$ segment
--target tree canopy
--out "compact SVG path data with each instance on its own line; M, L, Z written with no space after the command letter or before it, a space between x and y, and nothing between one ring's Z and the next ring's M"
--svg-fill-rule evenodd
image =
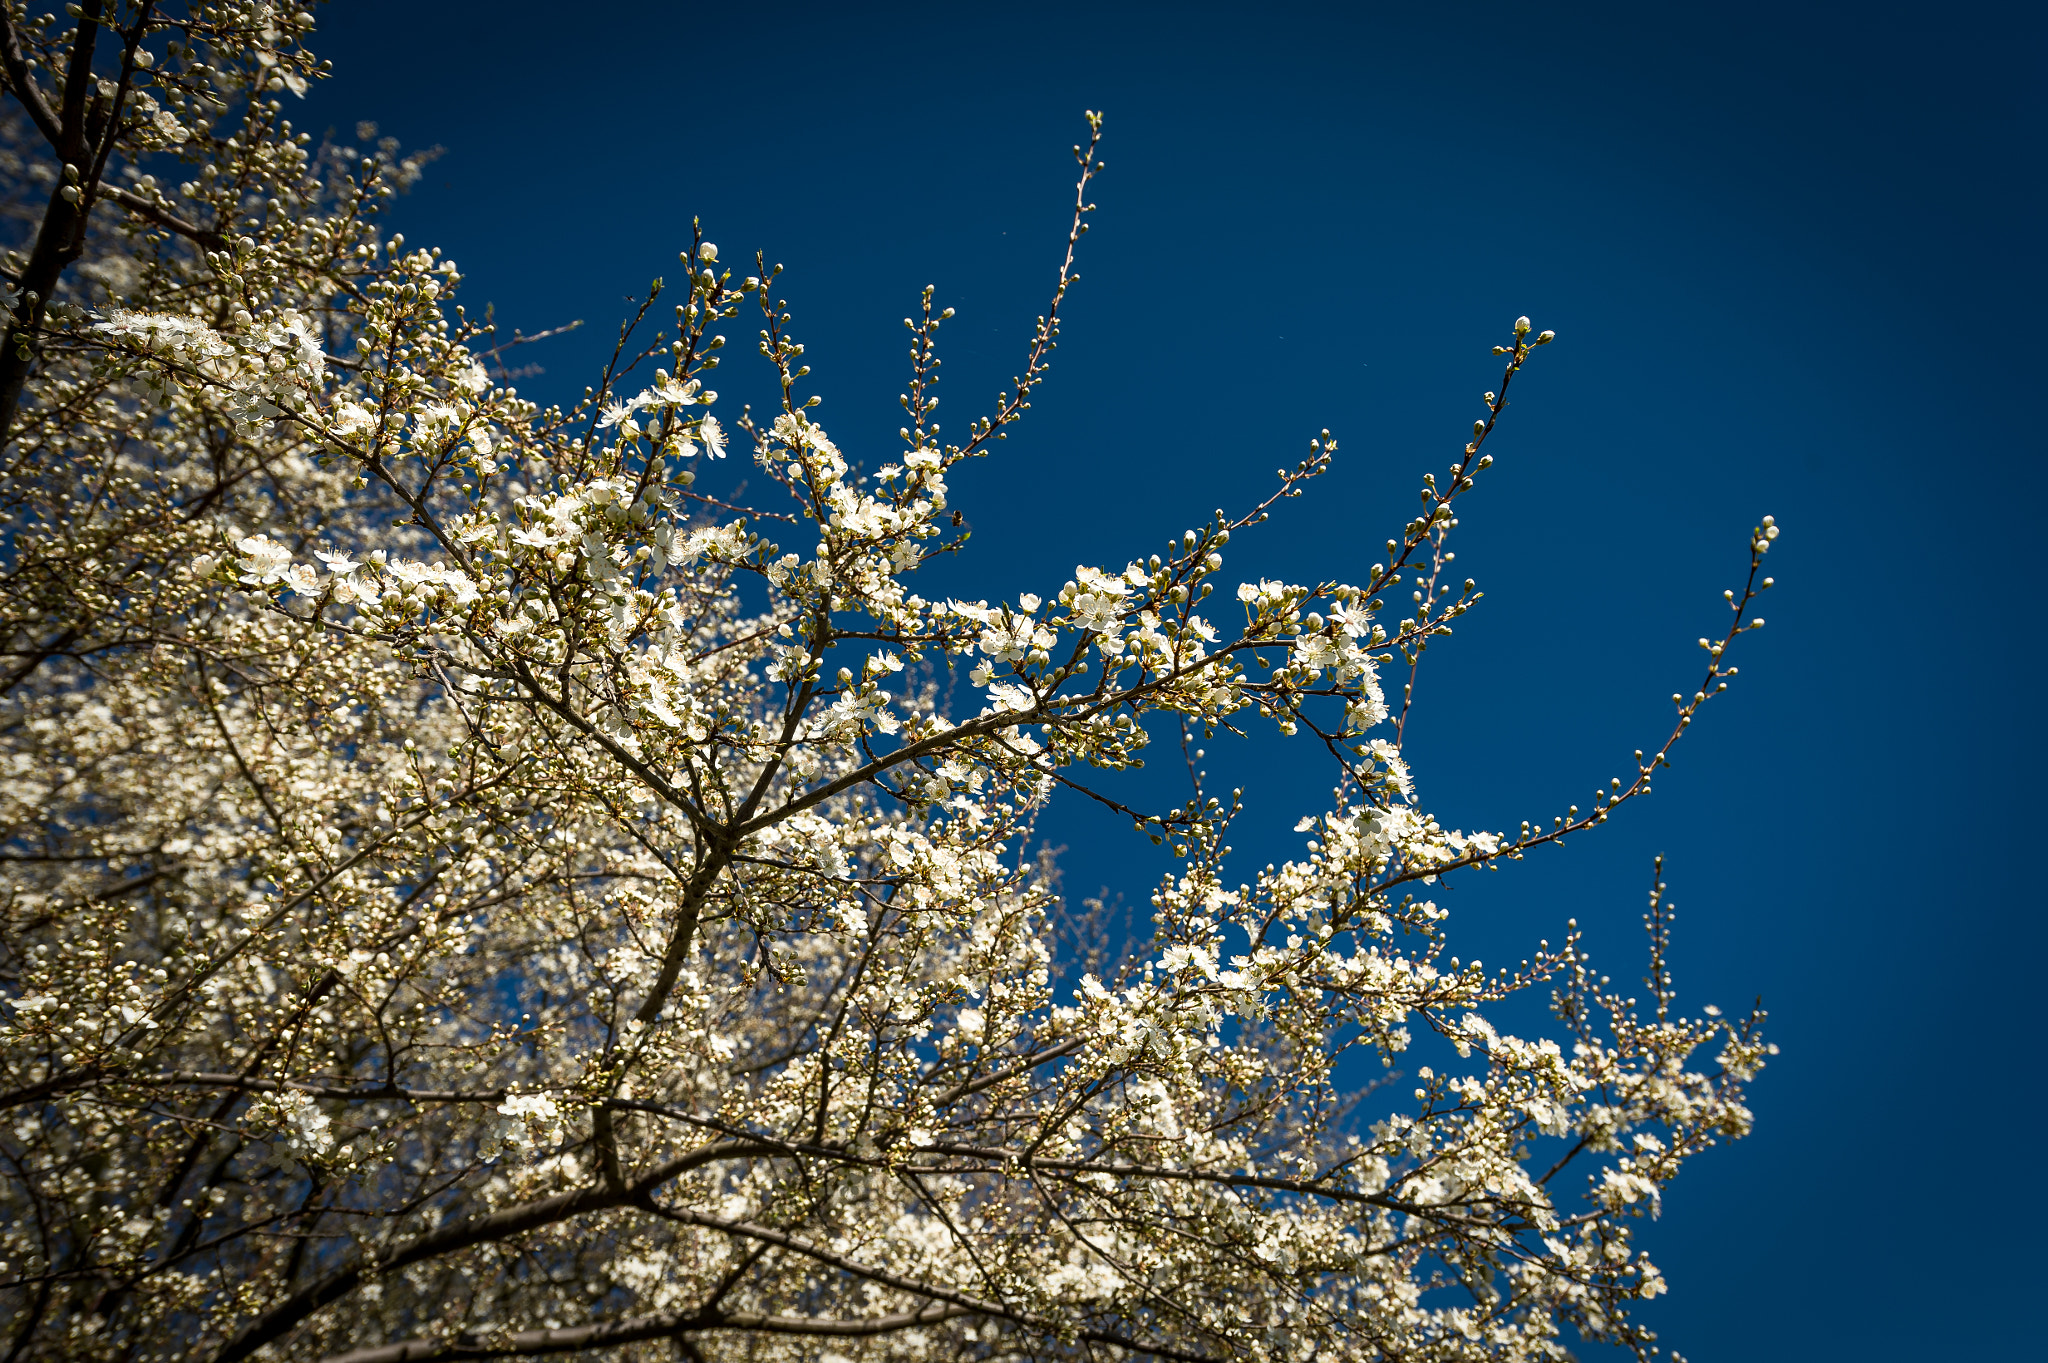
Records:
M934 421L944 309L929 289L915 305L899 455L861 470L828 437L773 264L730 265L700 230L620 328L613 359L574 405L537 405L512 385L513 337L461 307L456 265L380 225L420 164L371 130L317 140L286 114L324 67L305 48L312 16L259 1L85 4L53 17L4 6L7 335L0 345L0 618L6 689L0 700L0 1304L0 1360L419 1360L552 1355L786 1359L1555 1359L1575 1334L1654 1352L1632 1309L1665 1285L1631 1236L1688 1156L1750 1127L1742 1090L1770 1053L1761 1018L1674 1009L1662 881L1650 895L1648 997L1635 999L1596 970L1573 927L1509 969L1460 960L1432 886L1590 831L1635 798L1732 668L1776 526L1750 531L1747 576L1670 728L1592 803L1507 832L1447 829L1420 806L1401 752L1406 706L1386 694L1478 599L1446 551L1515 382L1553 335L1516 320L1481 417L1354 580L1237 582L1225 552L1330 467L1338 444L1323 431L1259 504L1216 513L1155 550L1124 544L1014 600L925 599L919 564L970 549L947 477L1000 445L1045 379L1100 163L1092 113L1058 276L1014 382L950 439ZM1338 790L1284 865L1240 867L1227 841L1243 803L1190 768L1182 803L1140 808L1113 779L1152 748L1222 736L1326 750ZM1034 825L1051 800L1079 801L1173 853L1135 935L1066 900ZM712 388L732 332L773 397L736 410ZM1555 1035L1511 1036L1488 1007L1547 990ZM1424 1040L1447 1059L1394 1070Z

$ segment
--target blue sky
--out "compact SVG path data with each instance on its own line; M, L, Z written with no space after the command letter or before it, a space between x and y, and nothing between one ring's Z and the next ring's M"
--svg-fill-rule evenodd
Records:
M1650 856L1668 853L1684 1004L1765 997L1785 1053L1754 1089L1757 1135L1689 1169L1649 1237L1674 1289L1650 1316L1693 1361L1994 1356L2029 1351L2042 1085L2029 1047L2043 940L2037 879L2041 548L2041 17L2017 7L1169 6L588 8L564 31L558 6L336 4L315 47L339 72L307 105L314 128L372 118L407 143L448 149L395 218L414 243L441 245L469 272L466 299L529 331L583 317L585 331L535 350L530 394L569 397L592 379L625 295L674 268L695 214L732 261L758 247L778 261L835 440L872 465L895 449L906 313L926 282L961 315L946 331L942 418L960 428L1014 372L1056 263L1084 107L1107 111L1107 163L1053 379L1007 448L954 482L975 550L926 594L1050 591L1081 561L1123 563L1220 507L1245 507L1326 426L1342 441L1337 470L1232 550L1241 575L1362 576L1428 470L1442 470L1498 374L1488 350L1517 313L1560 333L1523 378L1496 444L1497 476L1464 505L1459 564L1489 595L1424 669L1410 746L1426 803L1452 825L1505 828L1584 798L1667 728L1671 691L1691 688L1758 515L1781 522L1766 631L1743 641L1741 678L1679 748L1675 771L1594 837L1445 894L1464 953L1507 961L1575 915L1616 977L1634 975ZM1251 796L1240 856L1279 857L1329 784L1306 753L1266 742L1209 762ZM1076 816L1054 821L1072 891L1143 898L1164 865L1125 831ZM719 386L756 398L743 352Z

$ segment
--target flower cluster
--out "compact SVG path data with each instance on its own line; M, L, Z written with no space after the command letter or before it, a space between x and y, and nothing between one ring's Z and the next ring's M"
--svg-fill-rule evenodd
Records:
M245 325L236 332L222 333L193 316L112 309L106 319L89 328L100 341L158 359L164 367L158 383L190 382L212 388L226 397L229 416L243 431L253 431L288 411L300 409L321 392L327 360L312 332L309 320L295 309L286 308L258 323L245 311L239 315Z

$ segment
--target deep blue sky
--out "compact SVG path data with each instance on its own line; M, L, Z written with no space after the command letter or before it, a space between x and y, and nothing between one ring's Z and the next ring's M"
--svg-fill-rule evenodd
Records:
M581 391L627 294L674 266L695 214L732 261L758 246L779 261L834 437L871 466L895 449L906 311L927 281L954 307L942 410L956 431L1014 371L1057 259L1082 108L1107 110L1106 174L1054 378L1004 453L955 480L976 553L926 593L1051 591L1079 560L1122 564L1220 506L1242 508L1325 426L1343 441L1339 470L1234 548L1236 571L1358 577L1409 512L1420 473L1445 466L1498 374L1488 349L1518 312L1561 334L1518 385L1492 480L1465 506L1459 563L1490 595L1425 669L1412 745L1426 802L1452 824L1506 828L1578 800L1661 734L1742 566L1744 531L1767 511L1784 525L1764 632L1744 642L1739 686L1706 712L1655 795L1581 843L1445 894L1464 954L1511 960L1576 914L1615 976L1634 976L1649 856L1668 852L1685 1005L1766 996L1785 1053L1754 1089L1758 1134L1687 1172L1649 1235L1674 1289L1650 1314L1693 1361L2017 1357L2038 1347L2041 1061L2027 1038L2040 992L2039 788L2041 632L2042 11L1992 7L1366 6L592 7L416 2L331 5L315 48L340 71L308 104L314 127L372 118L409 144L447 147L396 221L468 270L467 299L530 331L580 317L587 331L534 352L537 396ZM1268 744L1211 761L1254 798L1238 843L1247 862L1281 855L1328 783L1318 768ZM1076 893L1107 886L1140 903L1163 864L1112 825L1056 824ZM743 344L719 386L756 397Z

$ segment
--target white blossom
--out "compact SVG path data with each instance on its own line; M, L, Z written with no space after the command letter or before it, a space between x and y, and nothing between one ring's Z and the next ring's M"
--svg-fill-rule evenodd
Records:
M260 534L239 539L235 544L242 556L241 581L256 585L266 585L284 580L293 563L290 548Z

